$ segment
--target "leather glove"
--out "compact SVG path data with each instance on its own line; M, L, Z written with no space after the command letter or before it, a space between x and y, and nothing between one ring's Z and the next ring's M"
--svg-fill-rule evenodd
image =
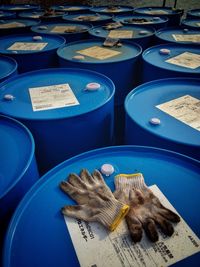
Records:
M115 198L111 191L105 182L99 171L95 170L92 175L85 169L83 169L79 176L73 173L69 175L68 181L62 181L60 184L60 188L66 193L74 200L78 203L78 205L72 206L64 206L62 209L62 213L65 215L87 221L94 221L99 222L107 228L112 231L115 229L127 213L129 209L129 206L124 204L117 200Z
M176 214L162 205L157 197L153 193L146 185L142 173L136 174L122 174L115 176L115 182L116 190L114 193L115 197L122 202L127 204L131 207L126 217L126 222L132 238L134 242L138 242L142 239L143 228L147 236L152 242L156 242L158 239L158 233L156 229L156 226L160 227L161 231L168 236L172 235L174 231L173 227L170 221L176 223L180 221L180 217Z

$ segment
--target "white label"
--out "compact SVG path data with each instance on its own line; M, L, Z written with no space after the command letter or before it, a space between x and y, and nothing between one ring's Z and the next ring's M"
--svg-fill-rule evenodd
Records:
M172 37L176 40L174 41L185 42L200 42L200 34L172 34Z
M56 26L52 28L50 32L59 33L69 32L74 31L76 30L76 26Z
M168 14L168 12L163 10L147 10L149 11L145 11L145 13L153 15L166 14Z
M113 38L132 38L134 33L133 31L127 30L111 30L108 35L108 37Z
M77 11L82 9L78 7L66 7L68 8L63 8L60 10L65 11Z
M187 52L185 52L177 56L171 58L165 61L165 62L179 66L191 69L195 69L199 67L200 67L200 54L198 54Z
M65 216L65 221L69 231L73 244L75 250L81 267L106 267L110 266L119 267L129 267L133 266L138 267L146 266L157 267L163 267L168 266L189 256L200 251L200 240L181 217L181 222L174 226L175 231L172 237L167 237L160 232L159 237L159 241L155 243L151 243L144 234L141 242L134 244L130 237L125 221L122 222L114 232L110 232L98 223L90 223L71 218ZM176 212L175 210L156 185L150 187L154 193L166 207Z
M200 27L200 23L198 23L200 22L196 23L196 25Z
M21 27L25 27L25 24L17 22L9 22L11 23L2 24L0 25L0 29L14 28Z
M60 85L45 86L43 87L29 88L29 94L30 94L33 111L36 111L53 109L71 106L78 105L79 105L79 103L76 97L70 87L69 84L58 84Z
M156 107L182 122L199 131L200 131L200 100L189 95L185 95L183 96L178 98L162 104L156 106Z
M113 56L117 56L117 55L121 54L121 52L110 49L100 47L96 46L95 46L85 49L77 51L77 53L81 53L79 54L84 55L101 60L102 60L113 57Z
M112 8L114 9L110 8L107 8L100 11L107 12L116 13L121 11L121 9L119 8Z
M87 16L81 15L76 17L72 20L83 21L96 21L100 19L100 16L94 16L96 15L92 16L93 15Z
M48 43L28 42L15 42L15 43L11 45L11 46L6 49L9 50L17 50L21 51L19 50L30 51L39 51L44 49Z

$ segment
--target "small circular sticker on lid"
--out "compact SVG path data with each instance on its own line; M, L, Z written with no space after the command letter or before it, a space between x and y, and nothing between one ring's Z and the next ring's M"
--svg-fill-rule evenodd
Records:
M164 49L160 49L159 52L160 54L165 55L169 55L170 54L170 50L168 49L162 48Z
M84 60L86 58L82 55L76 55L72 57L72 59L77 60Z
M109 176L113 174L114 170L114 168L111 164L105 163L107 164L103 164L101 167L101 173L105 175L105 176Z
M190 30L186 28L185 29L184 27L183 32L188 32Z
M49 28L46 26L39 26L38 29L43 30L47 30Z
M35 41L39 41L43 39L42 36L33 36L33 40Z
M101 86L99 83L93 82L91 83L89 83L87 84L85 89L90 91L94 91L99 89Z
M149 124L156 125L160 125L161 122L159 118L154 118L156 117L152 118L151 118L149 122L151 123Z
M6 94L5 96L4 94L4 100L9 101L13 101L15 97L14 96L10 94Z
M145 35L148 34L148 31L144 30L143 30L139 31L140 36L141 35Z

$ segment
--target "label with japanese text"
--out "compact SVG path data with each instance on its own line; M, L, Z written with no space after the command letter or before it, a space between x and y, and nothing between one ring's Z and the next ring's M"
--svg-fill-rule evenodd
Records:
M121 52L106 48L103 48L98 46L94 46L92 47L77 51L76 52L82 55L88 56L96 59L102 60L116 56L120 54L121 54Z
M197 54L189 52L185 52L176 56L166 60L165 62L179 66L191 69L195 69L199 67L200 67L200 54Z
M195 42L200 42L200 34L172 34L172 37L176 40L174 41L183 42L192 42L197 43Z
M134 34L134 32L129 30L111 30L108 35L108 37L113 38L118 38L116 39L120 38L118 39L123 38L132 38Z
M11 45L11 46L7 48L7 50L11 50L26 51L40 51L44 49L48 44L49 43L44 42L40 43L32 42L15 42L15 43Z
M27 26L25 24L17 22L7 22L9 23L0 24L0 29L7 29L12 28L23 27Z
M181 217L181 222L180 222L174 226L174 234L170 237L165 236L162 232L159 231L159 241L153 243L148 240L144 234L140 243L133 243L124 219L114 232L110 232L98 223L91 222L93 223L83 221L65 216L65 221L71 237L72 242L78 258L81 267L106 267L110 266L121 267L128 267L132 266L139 267L149 266L154 267L164 267L175 263L200 251L200 240ZM163 205L177 213L176 211L156 185L149 187L159 199Z

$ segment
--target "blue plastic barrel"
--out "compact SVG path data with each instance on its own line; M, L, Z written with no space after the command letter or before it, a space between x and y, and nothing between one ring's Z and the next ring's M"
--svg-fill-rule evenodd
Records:
M81 14L83 13L77 13L79 14L74 14L68 15L68 14L63 16L63 20L67 21L68 22L80 22L80 23L88 25L89 24L94 26L101 25L114 21L112 20L112 16L104 14L100 14L96 13L92 14L93 13L87 13Z
M171 27L167 28L158 30L155 34L156 41L158 44L161 43L166 43L173 42L171 43L190 44L195 44L199 45L200 43L200 31L186 28L174 27Z
M198 237L200 239L200 215L198 211L199 207L200 181L200 163L193 159L171 151L147 147L131 146L121 146L99 149L84 153L66 161L52 170L41 179L37 183L27 194L18 207L14 215L7 234L4 247L3 267L36 267L53 266L66 267L66 262L68 266L78 267L84 263L79 261L63 216L60 211L61 207L68 205L75 205L75 202L59 189L59 185L61 181L67 178L70 173L75 173L79 174L82 168L87 168L91 173L96 169L100 170L102 165L106 163L112 165L114 172L109 176L103 176L108 186L114 191L114 178L117 174L141 172L144 175L147 186L156 184L157 186ZM174 266L178 267L197 266L200 260L200 253L196 253L191 256L176 262ZM117 247L117 251L125 246L125 237L119 245L120 237L113 240L113 251ZM126 266L133 266L131 260L140 262L142 255L135 253ZM90 237L84 223L79 227L87 238L89 243ZM95 253L88 250L87 257L93 253L98 257L99 253ZM148 249L157 244L148 243ZM95 236L94 239L100 239L99 235L93 232ZM108 262L112 262L112 257L106 258ZM132 246L136 246L140 248L140 244L136 244L132 243ZM169 261L168 255L163 260ZM100 252L104 245L101 246L98 249ZM115 266L111 263L106 266ZM127 263L125 256L123 262ZM152 259L149 257L148 264ZM113 252L113 257L117 257ZM148 253L146 249L144 253Z
M122 6L124 5L119 6L115 5L110 6L106 5L108 6L104 5L106 6L98 6L90 8L90 12L91 11L95 13L105 14L116 15L125 15L132 14L133 12L133 7L127 6Z
M5 11L9 11L10 13L10 11L18 13L24 11L28 11L35 10L39 9L39 5L29 4L2 4L4 5L0 5L0 10Z
M153 40L155 31L154 28L148 26L148 27L132 25L122 25L118 28L114 29L108 29L109 24L107 24L107 25L95 27L89 30L89 33L91 37L100 38L102 39L109 38L119 39L123 41L128 41L136 43L140 45L143 49L148 47L152 45Z
M191 9L187 11L186 16L187 19L197 19L195 18L200 19L200 9Z
M46 12L43 10L37 10L33 11L27 11L19 13L18 17L23 18L39 19L43 22L52 22L56 21L57 22L61 22L63 21L62 18L66 13L67 12L55 11Z
M28 34L22 34L5 36L0 38L0 53L5 55L9 55L17 61L18 65L18 69L19 73L25 72L33 70L42 69L52 67L56 67L58 64L58 60L56 52L58 48L65 44L65 39L60 36L46 35L48 34L37 35L33 33Z
M36 163L35 158L35 146L33 138L30 132L24 125L17 121L6 116L0 115L0 251L1 251L2 243L5 232L12 214L17 205L22 198L31 186L37 181L39 177ZM1 252L0 253L0 260L1 258Z
M35 26L31 28L32 32L38 33L39 34L43 34L60 35L65 38L66 42L79 41L77 40L87 39L89 34L88 35L88 31L92 28L92 25L86 25L79 23L69 23L65 22L61 23L51 22L53 23L45 23Z
M1 84L0 89L0 113L14 117L18 119L26 125L32 133L34 137L36 145L36 155L38 162L40 171L43 173L68 158L79 153L98 147L112 145L113 131L114 96L115 88L113 82L108 78L102 74L87 70L79 69L58 68L56 69L49 69L31 72L20 75ZM14 96L13 101L4 101L7 94Z
M125 143L128 144L154 146L169 149L189 156L200 160L200 135L199 116L200 94L200 79L184 78L172 78L168 79L158 80L143 84L136 88L128 94L125 101L126 119L126 124Z
M87 13L88 12L90 7L86 5L68 5L62 4L64 5L52 5L51 8L57 11L63 11L68 13L69 14L83 13Z
M134 11L136 14L145 15L149 15L163 17L168 17L169 21L168 22L168 26L178 26L180 23L181 18L183 14L183 10L179 9L174 9L170 7L159 7L153 6L151 7L143 7L135 8Z
M59 62L61 67L72 67L88 69L96 71L101 73L105 75L111 79L114 83L116 88L115 97L115 122L116 128L115 130L116 142L121 143L123 139L124 123L124 112L123 105L126 95L136 86L138 82L139 72L139 67L141 60L141 55L142 51L141 47L136 44L128 42L124 42L119 46L117 45L113 47L104 47L102 40L96 40L93 39L89 40L81 41L70 43L65 46L58 49L57 53L59 58Z
M0 17L1 21L3 19L11 19L16 17L16 13L15 12L1 11L0 12Z
M168 44L163 44L151 47L145 50L142 55L143 66L142 75L142 81L145 82L158 79L174 77L192 77L196 78L200 77L200 47L196 45L180 44L166 43Z
M195 18L197 19L185 19L181 21L181 26L196 30L200 30L200 18Z
M121 16L116 16L112 19L115 20L113 21L120 22L126 25L127 24L135 25L148 26L152 26L155 30L166 27L168 23L168 19L167 17L163 17L144 15L134 14L132 15Z
M16 75L18 71L17 70L18 66L17 62L13 58L2 55L0 55L0 82L1 82L11 77Z
M5 20L0 20L0 36L4 36L8 35L17 34L29 33L31 27L39 24L40 22L40 20L32 19L9 19Z

